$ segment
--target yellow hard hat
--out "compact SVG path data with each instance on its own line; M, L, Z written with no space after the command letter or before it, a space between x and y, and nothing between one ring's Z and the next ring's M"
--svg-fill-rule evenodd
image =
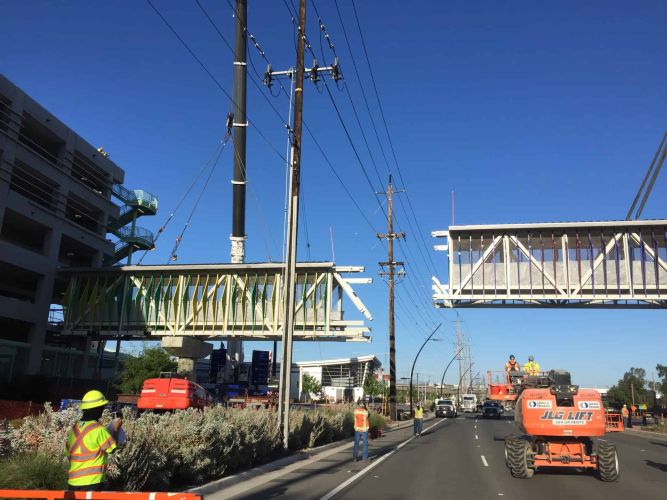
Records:
M84 410L90 409L106 405L108 402L102 392L95 390L91 390L86 393L83 397L80 407L83 411Z

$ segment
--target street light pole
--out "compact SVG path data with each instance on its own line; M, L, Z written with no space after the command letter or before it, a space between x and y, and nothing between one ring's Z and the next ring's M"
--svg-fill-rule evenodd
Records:
M432 337L440 327L443 323L440 323L427 338L422 345L419 350L413 362L410 375L409 395L410 397L410 415L412 418L413 412L413 396L412 392L413 388L413 379L414 369L418 358L425 345L430 341Z
M443 393L444 378L445 378L448 369L452 363L457 357L460 353L463 348L464 347L460 347L458 351L456 353L451 359L447 365L443 373L441 381L440 392L440 397L442 397Z

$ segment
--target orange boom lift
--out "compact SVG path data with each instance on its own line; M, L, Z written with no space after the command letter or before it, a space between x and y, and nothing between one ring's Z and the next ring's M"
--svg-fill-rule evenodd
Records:
M602 481L616 481L619 476L619 466L616 448L612 443L599 438L605 434L605 412L599 392L595 390L585 390L571 384L570 373L560 370L552 370L547 373L524 377L518 389L518 398L516 404L515 421L522 434L508 437L505 441L506 464L515 478L531 478L536 470L549 467L571 467L595 470Z

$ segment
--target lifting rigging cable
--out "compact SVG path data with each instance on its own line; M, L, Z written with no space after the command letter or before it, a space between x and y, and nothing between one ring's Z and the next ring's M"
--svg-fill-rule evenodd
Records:
M637 219L640 217L662 167L667 155L667 132L665 132L639 189L636 195L631 207L626 216L626 220ZM642 200L635 214L633 216L633 212L637 206L637 205L643 192ZM649 178L651 179L645 192L644 189Z
M185 232L188 228L193 217L206 189L217 166L221 155L231 136L228 130L228 132L223 139L220 144L214 161L196 200L185 224L178 237L177 236L169 258L166 264L177 261L177 252L183 238Z
M189 186L182 195L175 207L171 212L164 223L160 227L156 233L154 242L155 244L163 233L164 233L168 226L195 186L199 181L207 169L209 169L212 163L216 162L221 152L221 148L226 140L226 135L219 142L210 158L204 163L194 178ZM149 250L145 250L143 254L136 265L140 265L147 254L148 254Z

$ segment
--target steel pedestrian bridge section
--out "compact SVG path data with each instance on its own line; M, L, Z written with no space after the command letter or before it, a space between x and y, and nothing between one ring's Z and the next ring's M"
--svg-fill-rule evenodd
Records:
M94 338L126 336L137 338L175 336L195 336L203 339L280 340L283 332L284 268L283 263L259 263L255 264L237 264L130 266L90 269L62 269L61 274L70 281L63 298L64 319L63 335L87 335ZM345 278L343 274L363 272L364 267L338 266L330 262L297 263L294 340L368 341L370 329L363 320L372 321L372 316L352 288L352 284L372 283L370 278ZM345 319L343 315L345 298L349 310L357 309L359 319Z
M436 245L434 249L448 252L448 283L442 283L433 276L433 299L436 307L564 307L667 308L667 220L645 220L641 221L622 221L453 226L447 231L433 231L432 237L448 239L445 245Z

